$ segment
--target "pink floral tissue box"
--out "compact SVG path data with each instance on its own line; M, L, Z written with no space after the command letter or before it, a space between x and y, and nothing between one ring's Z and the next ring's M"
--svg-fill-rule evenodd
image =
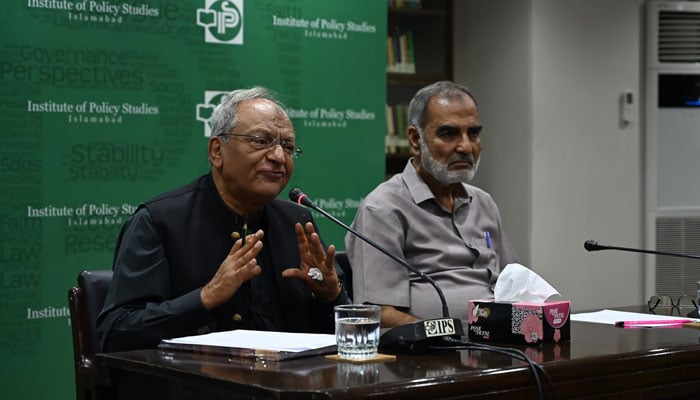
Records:
M518 302L495 302L491 300L477 300L469 302L467 327L469 340L473 341L538 345L544 343L556 343L570 340L570 301L557 301L540 303Z

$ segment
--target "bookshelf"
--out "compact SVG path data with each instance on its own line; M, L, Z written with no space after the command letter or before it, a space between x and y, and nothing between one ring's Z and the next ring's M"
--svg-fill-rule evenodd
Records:
M385 172L388 177L402 171L410 154L405 136L407 117L408 103L418 89L439 80L451 80L453 76L453 16L453 0L387 0L388 7L387 44L387 113L386 168Z

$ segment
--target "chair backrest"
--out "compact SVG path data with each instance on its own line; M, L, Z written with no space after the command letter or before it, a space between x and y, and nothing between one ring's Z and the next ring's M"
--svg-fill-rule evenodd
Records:
M343 282L347 293L352 300L353 297L353 286L352 282L353 276L351 267L346 251L336 251L335 257L335 261L344 273L344 277Z
M76 388L76 399L81 400L93 399L95 395L94 388L95 384L93 366L93 355L100 352L99 343L96 333L96 324L97 316L103 307L106 295L112 276L112 270L94 270L92 271L82 271L77 277L78 285L69 289L68 294L72 333Z

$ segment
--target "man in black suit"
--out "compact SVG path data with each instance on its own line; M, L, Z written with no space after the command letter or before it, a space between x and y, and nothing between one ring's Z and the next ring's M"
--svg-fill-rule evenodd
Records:
M163 194L142 204L122 228L117 244L113 268L114 274L104 307L98 318L98 334L102 351L118 351L156 346L163 339L231 329L247 329L301 332L334 332L333 306L350 302L334 266L335 247L324 248L308 210L293 203L276 199L291 177L295 159L302 151L296 146L293 126L284 109L266 88L257 87L230 92L212 114L212 136L207 147L211 170L188 185Z

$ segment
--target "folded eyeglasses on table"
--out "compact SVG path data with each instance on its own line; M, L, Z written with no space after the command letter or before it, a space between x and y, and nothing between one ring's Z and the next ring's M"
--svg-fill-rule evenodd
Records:
M677 310L680 312L680 309L697 309L698 307L696 299L688 295L684 295L677 297L673 297L664 295L660 296L655 295L650 297L647 303L650 311L652 312L664 309Z

